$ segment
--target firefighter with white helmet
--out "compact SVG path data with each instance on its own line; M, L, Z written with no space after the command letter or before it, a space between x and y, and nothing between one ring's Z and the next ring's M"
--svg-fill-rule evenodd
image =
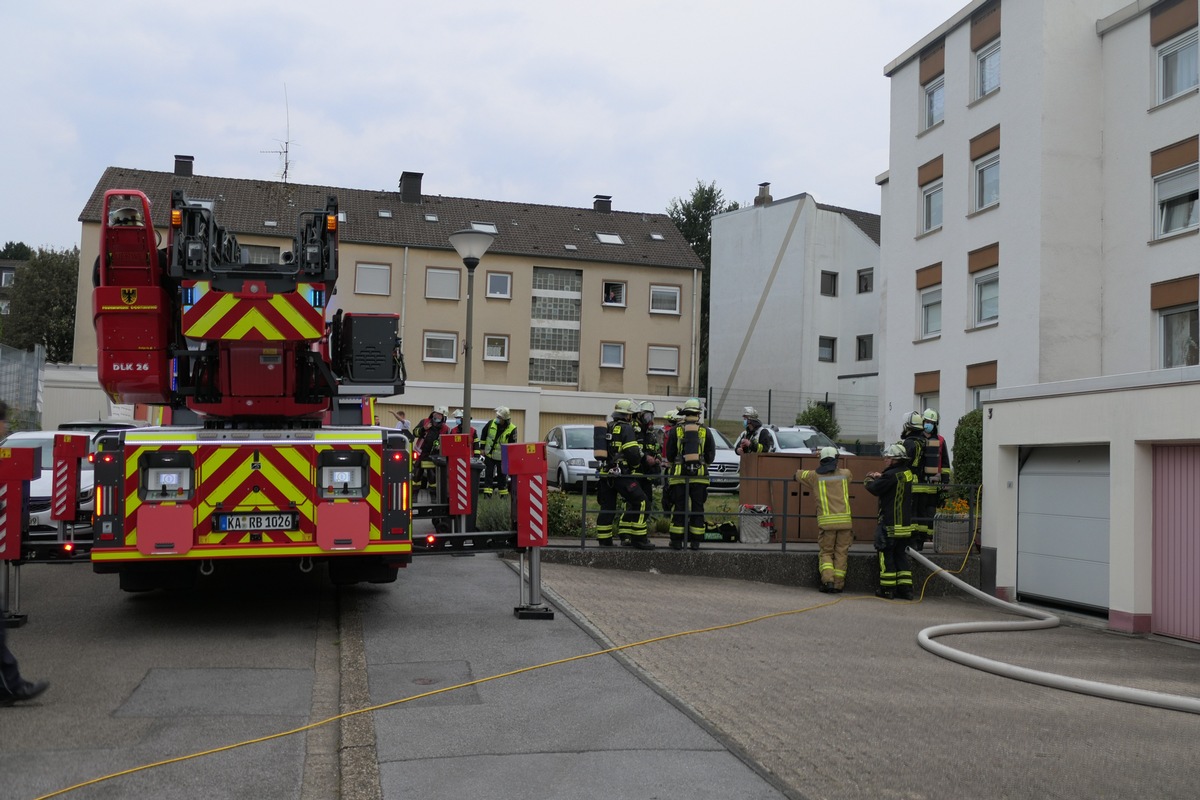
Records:
M875 596L887 599L911 600L913 596L912 573L905 550L912 538L912 488L916 479L912 470L911 451L904 442L889 445L883 454L887 462L883 472L870 472L864 481L865 488L879 499L879 513L874 545L880 560L880 584Z
M634 471L638 476L647 499L646 512L648 516L654 511L653 489L660 482L661 468L660 464L662 450L661 431L654 426L655 406L652 401L642 401L638 406L636 430L642 450L642 464Z
M777 449L774 435L770 428L763 425L756 407L746 406L743 410L743 429L735 442L734 447L736 454L773 452Z
M686 538L690 549L699 549L706 531L704 511L709 485L708 470L716 455L715 438L709 428L701 424L702 408L698 398L689 398L679 410L679 417L665 441L664 457L668 465L668 488L673 514L669 530L671 549L682 550Z
M821 584L820 591L826 593L839 593L843 592L848 564L848 552L853 540L853 526L850 504L850 483L854 476L848 468L838 468L839 451L834 447L823 447L819 454L820 462L815 470L797 470L796 480L806 488L817 509L819 557L818 561Z
M598 499L600 510L596 524L597 541L602 546L613 546L615 527L623 543L639 549L654 549L654 544L649 541L646 513L647 499L635 471L642 464L642 451L634 424L634 418L640 411L640 406L629 399L621 399L616 402L605 432L605 457L599 459ZM624 500L625 510L618 520L617 510L618 499Z
M452 433L448 423L448 408L444 405L436 405L427 418L420 422L414 432L413 462L417 467L413 483L414 491L426 487L432 492L436 484L436 465L432 458L440 453L440 435Z
M509 481L503 470L503 445L517 442L517 428L511 421L511 410L505 406L499 406L494 409L494 417L484 425L481 437L481 449L484 460L484 469L482 481L482 495L490 498L495 490L502 498L509 495Z

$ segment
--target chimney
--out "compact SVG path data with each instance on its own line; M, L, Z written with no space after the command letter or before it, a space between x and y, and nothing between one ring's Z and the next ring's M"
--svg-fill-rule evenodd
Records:
M612 212L611 196L598 194L594 196L594 211L607 214Z
M772 202L773 199L770 193L770 182L764 182L759 184L759 189L758 194L754 200L754 206L763 205Z
M174 165L174 175L182 177L193 177L193 168L194 156L188 155L177 155L174 156L175 160Z
M420 204L422 201L422 183L423 173L404 171L401 175L398 186L401 197L401 202L405 203Z

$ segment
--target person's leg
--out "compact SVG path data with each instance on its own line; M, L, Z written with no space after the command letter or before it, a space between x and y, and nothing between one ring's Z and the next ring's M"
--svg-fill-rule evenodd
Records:
M818 558L818 563L820 587L820 592L831 592L835 587L834 564L834 546L836 542L837 532L832 530L820 530L818 538L819 553Z
M836 534L836 539L833 551L833 572L834 592L840 592L844 590L846 574L848 566L848 555L853 539L853 530L838 530Z

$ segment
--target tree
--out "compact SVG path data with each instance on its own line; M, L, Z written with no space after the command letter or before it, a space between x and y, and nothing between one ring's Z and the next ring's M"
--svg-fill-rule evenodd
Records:
M840 433L840 426L827 407L814 402L810 401L807 407L796 416L796 424L813 427L820 431L830 438L836 441Z
M79 248L62 250L39 248L31 257L28 263L18 268L10 296L10 312L4 326L2 341L14 347L27 350L38 344L45 346L47 362L56 363L67 363L72 360L73 350L77 277L79 272Z
M23 261L28 261L33 255L33 251L28 246L21 242L16 242L8 241L0 251L0 259Z
M699 179L688 200L673 199L667 209L667 213L688 242L703 264L703 284L700 308L699 343L699 370L697 394L705 394L708 387L708 371L711 265L711 221L716 214L740 208L737 201L726 203L721 190L712 182L706 185Z
M969 412L959 419L955 431L952 463L953 467L953 480L955 484L974 485L982 483L982 460L983 416L981 410L977 409Z

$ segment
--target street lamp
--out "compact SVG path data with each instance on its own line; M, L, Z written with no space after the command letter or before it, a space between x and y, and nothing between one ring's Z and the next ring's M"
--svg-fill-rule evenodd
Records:
M462 229L450 235L448 239L461 258L468 271L466 317L466 329L464 350L465 364L463 397L464 433L473 436L471 421L472 356L474 281L474 272L484 254L495 239L495 234L473 229Z

